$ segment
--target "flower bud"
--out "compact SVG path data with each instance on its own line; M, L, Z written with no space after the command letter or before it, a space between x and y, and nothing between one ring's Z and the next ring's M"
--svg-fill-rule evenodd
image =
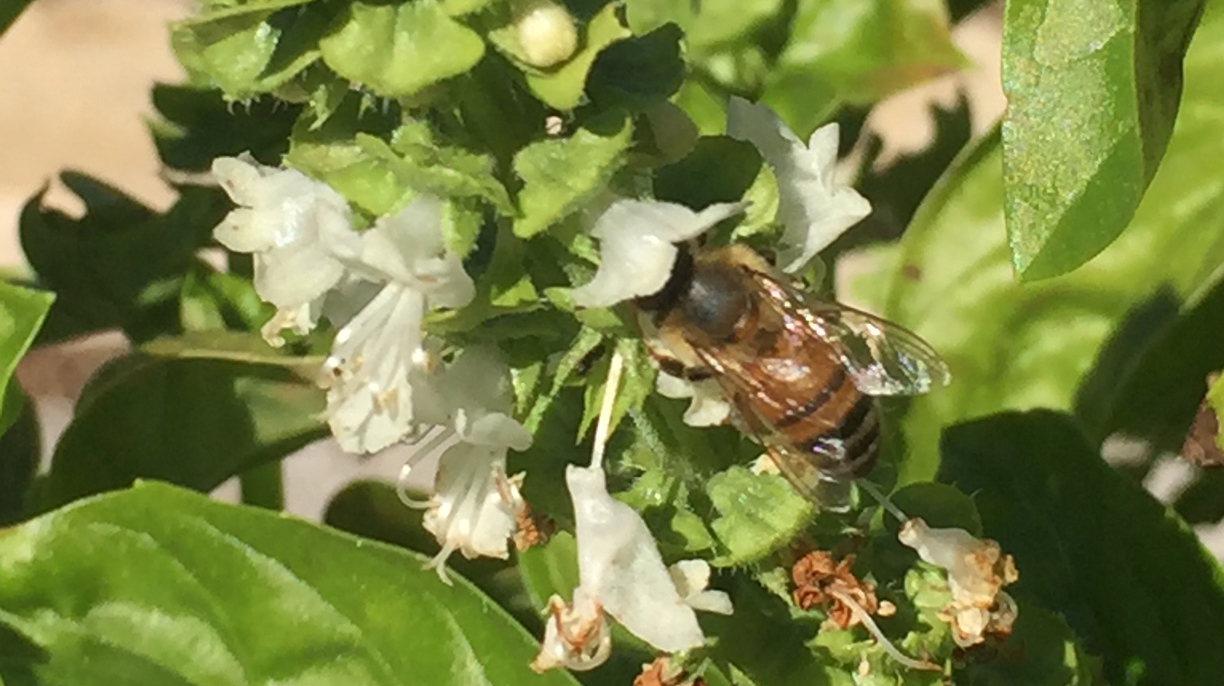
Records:
M573 18L563 6L547 2L531 5L517 21L517 33L524 60L532 66L543 69L552 67L566 61L574 54L578 44L578 35Z

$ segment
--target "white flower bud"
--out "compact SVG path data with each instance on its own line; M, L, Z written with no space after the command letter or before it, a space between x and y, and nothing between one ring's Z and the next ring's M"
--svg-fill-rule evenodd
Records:
M532 66L543 69L550 68L566 61L574 54L578 44L578 35L573 18L564 7L551 3L539 3L532 6L518 19L516 27L523 58Z

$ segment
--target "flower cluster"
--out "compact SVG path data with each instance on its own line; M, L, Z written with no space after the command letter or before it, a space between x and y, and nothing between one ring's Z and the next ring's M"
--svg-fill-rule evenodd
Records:
M437 362L436 344L423 333L423 318L432 309L461 307L472 300L475 287L456 254L446 247L442 229L442 200L422 194L397 213L377 220L370 229L359 233L353 228L347 203L333 189L294 170L265 167L245 157L215 159L212 172L238 206L214 231L216 238L231 250L253 254L256 291L278 311L262 332L272 345L282 345L281 330L309 333L324 316L339 328L320 373L319 384L327 390L326 418L340 447L354 453L373 453L414 435L423 435L407 471L425 456L441 454L442 458L424 522L443 547L435 563L439 568L450 552L506 558L522 502L516 479L505 476L506 451L527 449L533 437L510 414L511 398L507 369L493 349L470 348L448 366Z
M433 562L441 574L448 555L508 557L510 542L530 511L520 492L523 475L507 475L507 452L528 449L532 435L513 416L508 370L494 347L469 347L448 361L445 345L425 332L424 323L431 310L465 307L477 291L460 258L446 246L443 229L445 200L423 194L362 232L355 229L348 204L334 189L297 171L263 166L246 156L216 159L212 173L238 206L215 230L215 237L229 249L253 255L256 291L277 310L262 332L269 344L284 345L283 331L307 334L326 318L337 330L318 379L327 392L326 420L342 449L367 454L407 440L417 443L400 479L431 458L440 459L432 496L409 505L427 508L423 524L438 540L442 549ZM611 647L608 617L665 654L681 653L705 644L694 610L731 613L729 596L707 588L712 570L703 560L685 560L667 567L641 515L608 493L601 459L620 367L613 365L591 466L569 466L565 478L574 507L580 583L569 600L553 596L536 668L591 669L606 660ZM797 273L824 246L870 211L864 198L833 180L837 135L836 124L817 131L806 146L766 108L733 99L728 112L728 135L754 144L777 177L783 232L780 269ZM744 212L746 202L714 204L697 212L679 204L616 197L591 206L592 236L600 241L600 265L593 280L570 291L578 307L605 307L660 292L671 275L681 244ZM657 386L665 396L693 398L684 420L695 426L725 422L731 409L712 382L693 383L661 373ZM539 30L548 17L535 10L523 18L523 32ZM572 52L573 46L561 40L555 53Z

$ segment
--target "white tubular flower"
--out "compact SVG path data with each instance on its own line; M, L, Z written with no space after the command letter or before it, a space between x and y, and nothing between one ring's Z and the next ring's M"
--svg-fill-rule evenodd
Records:
M913 518L903 524L898 536L901 542L916 551L921 559L946 570L953 601L943 614L951 624L955 641L964 648L983 642L987 634L1009 635L1018 612L1015 601L1001 589L1019 579L1012 555L1005 555L996 541L978 539L962 529L950 528L932 529L921 518Z
M660 370L656 379L656 386L659 393L666 397L676 399L691 398L691 402L683 417L685 424L696 427L714 426L724 424L730 416L731 406L725 399L718 384L714 380L691 381L670 375Z
M350 225L350 211L345 199L328 186L295 170L262 166L246 154L238 157L221 157L213 161L211 172L232 200L239 205L214 230L214 237L231 250L253 254L254 260L254 285L261 298L277 307L279 311L264 329L264 337L274 346L284 342L277 334L284 328L307 334L316 324L322 297L339 282L344 273L344 266L333 256L333 250L353 245L359 238Z
M721 612L730 612L730 600L724 594L702 591L701 569L681 568L682 591L663 562L657 546L644 521L631 507L612 498L606 490L605 474L601 468L568 466L566 478L574 506L580 582L574 599L585 593L631 632L661 651L672 653L701 646L705 640L693 609L685 600L695 600L702 609L712 608Z
M834 177L834 166L837 160L838 127L836 123L827 124L814 132L806 145L765 105L752 103L733 96L728 104L727 135L753 144L776 175L779 188L778 215L784 227L783 248L779 255L782 269L790 274L800 270L818 253L846 230L868 215L871 210L870 203L852 188L838 183Z
M742 203L723 203L711 205L697 213L682 205L655 201L619 200L612 203L597 219L591 233L600 240L600 267L591 282L570 291L574 302L583 308L608 307L620 302L657 293L667 283L678 253L676 244L700 235L721 221L741 212L746 205Z
M525 504L520 491L522 476L506 476L507 450L526 450L533 439L523 426L509 416L510 405L509 371L492 348L476 347L467 350L423 388L430 388L438 402L445 405L438 413L452 419L445 425L435 426L417 445L417 449L401 472L401 484L415 466L431 455L441 454L433 494L425 503L424 527L438 539L442 549L430 563L446 581L443 565L451 553L458 551L468 558L484 556L506 559L509 551L508 544L518 527L518 516Z
M418 404L413 394L429 396L431 391L423 386L430 361L423 348L422 322L426 312L437 307L459 307L471 301L475 286L455 254L446 249L442 236L442 201L423 195L398 214L381 219L354 244L347 244L335 253L356 277L382 287L337 334L330 356L326 359L320 384L328 389L327 419L338 442L346 451L360 453L376 452L400 440L421 422L417 411L434 403Z

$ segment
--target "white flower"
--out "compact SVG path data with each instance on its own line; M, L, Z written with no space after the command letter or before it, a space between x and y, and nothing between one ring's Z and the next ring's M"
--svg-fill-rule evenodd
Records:
M418 395L432 400L432 391L424 385L431 357L424 352L423 316L436 307L459 307L471 301L475 287L456 254L446 249L442 232L442 202L430 196L420 196L401 212L381 219L354 244L335 254L355 277L382 287L338 332L319 383L328 389L326 416L338 443L348 452L373 453L398 441L424 421L436 402L417 403Z
M720 592L703 590L704 582L708 581L708 567L703 579L700 568L681 568L682 591L663 562L654 539L643 520L631 507L612 498L606 490L605 474L600 467L583 468L571 465L567 469L566 478L574 506L579 568L579 586L574 598L584 593L595 599L600 607L633 633L661 651L676 652L697 647L705 642L693 609L685 600L694 600L703 609L730 613L730 599Z
M1018 611L1015 601L1001 589L1019 578L1012 556L1004 554L996 541L975 538L965 530L953 528L930 528L921 518L913 518L903 524L898 536L902 543L914 549L922 560L945 569L953 600L943 613L953 627L953 636L958 645L965 647L984 642L986 634L1010 635Z
M721 221L742 211L745 205L741 203L723 203L711 205L697 213L682 205L655 201L619 200L612 203L597 219L591 233L600 240L600 266L592 281L571 291L574 303L582 307L607 307L623 301L654 294L663 288L669 278L678 253L676 244L696 237Z
M214 230L215 238L231 250L254 254L254 286L260 297L278 308L278 312L264 329L264 337L274 345L284 343L277 334L286 327L303 334L312 329L318 318L321 298L339 282L345 269L332 252L354 243L358 237L350 226L350 212L345 199L325 184L314 180L295 170L262 166L245 154L239 157L221 157L213 161L212 173L232 200L239 205Z
M717 382L709 379L697 381L692 381L671 375L660 370L656 379L656 386L659 393L666 397L675 399L692 398L683 418L686 425L697 427L722 425L730 417L731 405L725 398Z
M752 143L775 173L778 182L779 202L778 215L784 227L783 248L779 255L783 270L791 274L800 270L818 253L846 230L868 215L871 210L869 202L850 187L839 184L834 177L834 166L837 160L838 127L836 123L827 124L814 132L806 145L765 105L752 103L733 96L728 104L727 133L730 137Z
M431 563L445 580L443 565L451 553L458 551L468 558L483 556L507 558L508 543L517 529L518 516L525 504L520 492L522 476L506 476L506 452L511 449L521 451L530 447L532 437L521 424L510 417L509 371L493 349L485 347L470 348L421 387L430 389L440 406L435 413L449 421L431 429L417 445L417 449L401 472L401 484L416 466L430 457L440 455L433 495L423 504L407 502L425 507L424 527L437 538L443 548Z

